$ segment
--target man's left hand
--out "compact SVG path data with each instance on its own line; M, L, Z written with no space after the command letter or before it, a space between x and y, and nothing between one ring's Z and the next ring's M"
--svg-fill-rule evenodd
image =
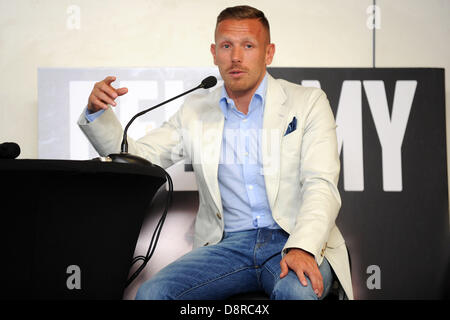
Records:
M323 292L323 279L313 255L301 249L295 248L291 248L288 252L282 259L280 262L281 270L280 278L284 278L288 273L289 269L293 270L296 274L299 280L303 286L307 286L307 281L305 277L306 276L310 279L314 291L319 298L320 298Z

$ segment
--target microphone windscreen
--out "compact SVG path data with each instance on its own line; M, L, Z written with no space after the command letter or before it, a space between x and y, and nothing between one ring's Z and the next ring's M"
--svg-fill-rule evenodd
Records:
M14 159L19 156L21 151L19 146L17 143L11 142L6 142L1 144L0 145L0 159Z
M217 78L213 76L208 76L208 77L204 79L201 83L201 87L205 89L208 89L215 86L217 83Z

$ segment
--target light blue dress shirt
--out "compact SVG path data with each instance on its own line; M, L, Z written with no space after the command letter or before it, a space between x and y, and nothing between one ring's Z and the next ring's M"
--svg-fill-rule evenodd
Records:
M266 92L267 88L267 73L251 100L247 114L238 111L232 99L231 100L223 86L220 107L224 115L224 124L221 154L218 171L218 179L223 208L225 231L233 232L266 227L271 228L279 228L272 215L267 196L263 172L261 146L261 141Z
M92 122L100 116L106 110L101 109L96 112L92 113L89 111L87 107L86 106L85 112L85 116L88 121L88 122Z

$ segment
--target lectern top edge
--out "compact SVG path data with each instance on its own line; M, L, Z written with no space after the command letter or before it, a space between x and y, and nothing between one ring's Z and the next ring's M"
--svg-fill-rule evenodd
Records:
M143 175L162 178L165 180L166 176L164 171L161 167L154 165L144 166L132 164L128 164L107 162L99 162L87 160L65 160L43 159L16 159L12 160L0 160L0 172L11 171L28 171L67 172L90 173L105 173L124 174Z

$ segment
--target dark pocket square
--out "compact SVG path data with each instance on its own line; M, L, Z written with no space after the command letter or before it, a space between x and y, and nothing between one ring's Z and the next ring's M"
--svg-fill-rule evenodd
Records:
M290 122L284 135L285 136L291 133L296 130L297 126L297 121L296 117L293 117L292 121Z

